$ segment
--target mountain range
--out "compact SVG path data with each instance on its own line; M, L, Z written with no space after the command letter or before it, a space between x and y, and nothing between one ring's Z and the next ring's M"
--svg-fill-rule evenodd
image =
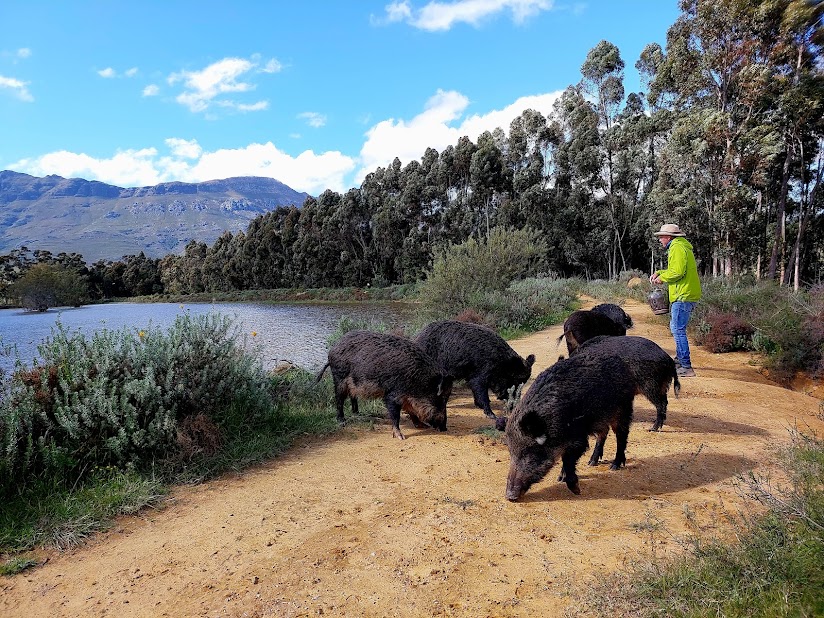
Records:
M0 256L23 246L33 249L81 253L88 264L101 259L117 260L124 256L143 252L148 257L161 257L170 253L182 253L190 239L211 244L225 231L245 231L251 220L280 206L301 206L309 194L296 191L275 179L259 177L239 177L196 183L171 182L139 188L124 188L95 181L51 175L42 178L6 170L0 172Z

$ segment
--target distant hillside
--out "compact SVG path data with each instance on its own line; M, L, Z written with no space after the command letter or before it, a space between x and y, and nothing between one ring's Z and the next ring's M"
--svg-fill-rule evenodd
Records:
M308 194L296 191L274 179L258 177L240 177L197 183L170 182L148 187L123 188L96 181L63 178L55 175L40 178L11 171L0 171L0 255L19 247L81 253L88 263L103 259L115 259L142 251L149 257L160 257L170 253L180 253L191 239L211 244L225 231L245 230L252 219L279 206L302 205Z

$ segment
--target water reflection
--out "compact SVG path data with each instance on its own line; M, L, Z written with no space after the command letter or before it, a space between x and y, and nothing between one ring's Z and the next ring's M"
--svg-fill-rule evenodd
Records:
M0 342L16 346L21 360L29 366L37 355L37 346L51 334L51 329L58 320L67 328L88 334L103 328L114 330L129 327L137 331L151 327L168 328L179 315L187 312L193 315L215 312L234 317L241 331L247 335L246 344L252 352L260 357L265 368L271 368L284 360L308 369L316 369L326 362L326 340L334 331L340 319L345 315L357 320L377 319L393 327L407 324L410 313L408 307L398 303L386 304L275 305L252 303L207 303L181 304L171 303L116 303L72 308L53 309L43 313L32 313L14 309L0 310ZM0 356L0 367L7 370L13 365L13 358Z

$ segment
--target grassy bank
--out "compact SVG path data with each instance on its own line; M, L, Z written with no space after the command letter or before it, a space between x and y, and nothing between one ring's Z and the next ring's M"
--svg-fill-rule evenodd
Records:
M751 473L739 478L739 490L750 502L750 508L731 521L736 542L714 539L701 529L682 542L687 551L676 560L640 560L626 573L614 574L597 583L576 601L574 615L596 615L668 617L824 616L824 514L824 440L814 434L791 430L790 445L776 452L785 480L780 481Z
M290 288L202 292L193 294L174 294L168 293L118 299L119 301L140 302L207 303L214 302L261 302L296 303L319 302L359 302L414 301L418 291L418 284L408 284L383 287L308 288L304 289Z

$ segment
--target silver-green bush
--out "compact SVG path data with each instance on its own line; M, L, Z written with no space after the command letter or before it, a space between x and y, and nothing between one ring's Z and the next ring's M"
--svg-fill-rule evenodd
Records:
M246 353L231 319L215 314L196 316L180 316L166 333L157 328L101 330L88 337L80 332L70 332L59 324L39 349L41 363L29 369L21 367L12 376L0 405L0 488L13 481L19 484L31 473L77 475L94 466L140 467L175 450L180 420L193 415L206 415L218 430L226 415L242 408L246 422L255 422L272 410L273 402L269 379L258 360Z
M473 306L472 302L481 294L505 290L511 282L535 275L542 271L547 251L546 243L537 232L528 229L514 230L496 228L490 231L489 238L481 241L472 238L458 245L451 245L435 258L432 270L420 287L420 296L424 304L439 317L451 317Z

